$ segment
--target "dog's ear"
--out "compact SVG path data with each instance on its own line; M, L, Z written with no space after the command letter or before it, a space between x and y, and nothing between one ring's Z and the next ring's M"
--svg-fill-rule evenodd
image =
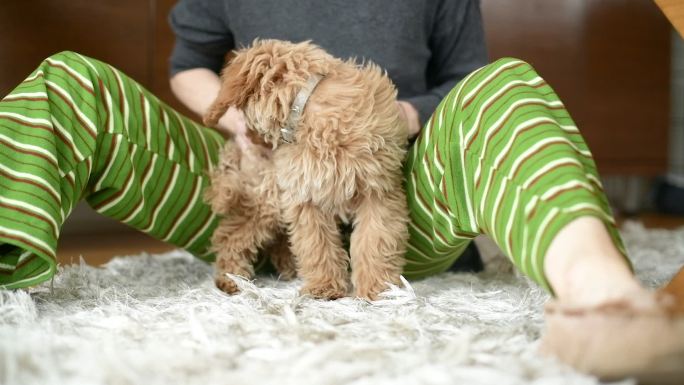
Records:
M208 126L215 126L221 117L222 117L231 105L239 109L244 108L250 96L257 90L262 74L253 70L252 66L247 61L247 55L244 51L238 53L228 65L223 70L221 76L221 87L217 97L204 115L203 120L204 124Z

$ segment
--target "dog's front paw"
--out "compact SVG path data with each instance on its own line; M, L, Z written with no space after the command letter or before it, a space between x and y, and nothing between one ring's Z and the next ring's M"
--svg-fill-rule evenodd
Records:
M389 288L388 282L393 284L397 284L401 281L398 275L398 276L383 280L373 280L369 279L363 280L357 280L355 283L355 296L359 298L364 298L370 300L376 300L379 298L379 294Z
M309 295L315 298L332 300L341 298L347 296L348 288L346 284L338 283L330 283L328 284L306 284L301 290L301 295Z
M234 281L230 277L223 275L217 275L215 278L215 284L217 288L228 294L234 294L239 291L238 287Z

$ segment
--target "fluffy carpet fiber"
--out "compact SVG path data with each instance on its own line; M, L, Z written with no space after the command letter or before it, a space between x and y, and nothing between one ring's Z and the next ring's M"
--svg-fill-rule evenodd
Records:
M567 368L537 354L546 293L516 273L504 258L489 260L486 271L475 275L448 273L391 290L380 300L373 303L349 298L328 302L297 296L298 281L284 283L265 276L241 284L242 293L230 298L213 287L211 267L180 251L165 254L117 258L99 269L85 264L63 267L53 282L25 291L0 291L0 384L234 384L320 384L594 384L599 381ZM684 262L684 228L675 231L649 230L630 222L622 230L639 277L652 288L666 282Z

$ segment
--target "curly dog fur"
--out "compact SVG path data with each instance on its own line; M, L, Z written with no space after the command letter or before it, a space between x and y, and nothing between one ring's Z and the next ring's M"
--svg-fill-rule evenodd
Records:
M334 299L348 295L350 261L352 282L357 297L373 299L391 283L398 283L408 236L407 225L408 212L402 178L402 167L407 145L407 128L396 103L396 89L384 72L371 62L361 65L352 60L345 61L335 58L311 42L295 43L273 40L262 40L236 52L235 58L223 69L221 91L203 119L206 125L214 126L231 105L244 111L247 128L274 151L272 155L243 157L228 143L207 195L215 211L225 215L212 240L217 256L217 286L226 292L235 292L235 285L225 273L251 277L257 249L273 247L282 274L291 276L292 254L295 259L296 273L305 281L301 292L320 298ZM292 144L280 141L280 128L285 126L296 94L315 73L324 77L311 95L295 131L295 140ZM343 246L338 224L350 221L353 225L348 256ZM281 244L289 239L291 254Z
M237 286L225 273L250 277L254 275L254 266L260 249L266 252L283 279L293 279L296 275L294 260L288 246L285 227L282 221L274 163L255 146L250 154L243 154L235 143L227 141L221 152L218 165L211 172L211 183L205 191L204 198L211 206L213 211L224 216L212 236L212 249L217 255L217 267L216 285L222 290L228 293L237 292Z

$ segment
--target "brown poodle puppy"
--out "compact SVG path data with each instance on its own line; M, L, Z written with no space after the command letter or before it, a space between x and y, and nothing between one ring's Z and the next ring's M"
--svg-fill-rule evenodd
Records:
M407 226L408 212L402 180L402 166L407 144L407 128L396 103L396 89L384 72L374 64L359 65L352 60L341 61L309 42L295 43L273 40L263 40L239 51L222 73L222 86L217 98L205 116L204 123L212 127L231 105L244 112L248 130L273 149L272 158L261 157L262 166L256 196L239 198L238 218L229 219L220 226L214 239L218 259L217 285L230 292L233 287L226 282L225 272L251 277L253 271L244 264L253 262L255 250L280 238L280 229L286 226L291 252L295 255L297 274L305 281L301 292L320 298L334 299L348 295L349 259L355 296L373 299L391 283L398 283L408 236ZM345 251L338 225L352 222L349 256ZM217 191L239 182L226 175L226 183L217 182L213 189ZM242 206L259 206L253 210L243 210Z

